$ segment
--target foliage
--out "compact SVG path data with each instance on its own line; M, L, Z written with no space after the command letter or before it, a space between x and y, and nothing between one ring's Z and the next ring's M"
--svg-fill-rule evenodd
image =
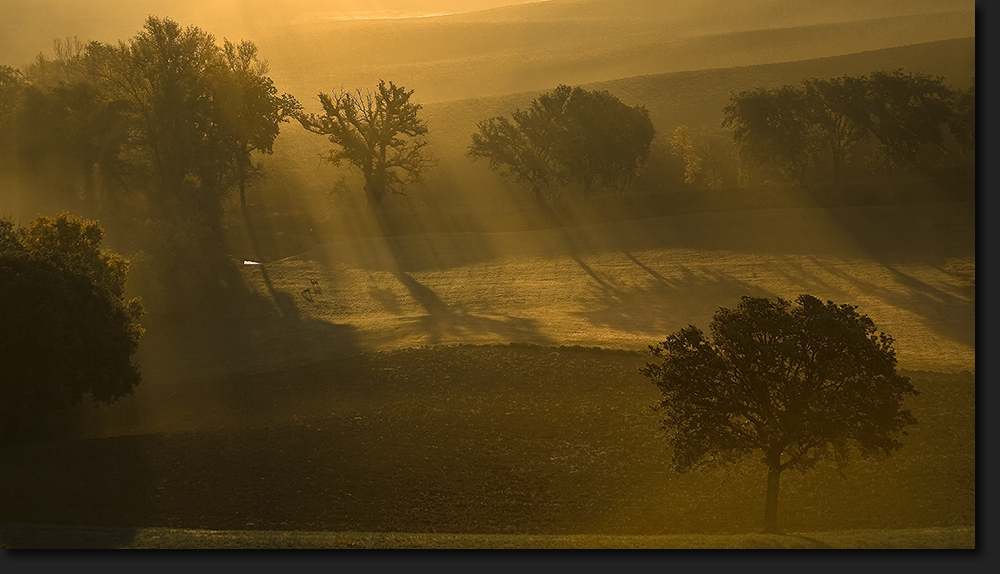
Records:
M953 112L949 126L957 142L966 150L975 152L976 129L976 102L975 79L974 77L972 85L965 90L959 91L955 97Z
M714 141L706 145L695 143L689 127L685 125L680 125L674 130L670 143L672 153L682 158L685 164L684 182L688 184L695 184L700 178L708 187L715 188L722 187L721 154Z
M672 154L682 157L685 163L684 181L689 184L694 183L697 175L701 170L702 157L697 152L693 141L690 134L690 128L683 125L677 127L674 131L670 142Z
M953 114L961 114L970 109L967 99L958 105L951 90L944 85L942 78L896 70L874 72L867 76L842 76L829 79L807 79L798 86L786 85L776 88L756 88L732 95L730 102L724 109L723 127L731 128L744 172L752 166L773 168L796 183L803 183L809 167L817 164L821 154L828 152L832 158L834 182L839 180L844 163L849 159L853 148L871 137L877 138L879 144L865 161L871 170L884 168L890 171L915 167L921 165L921 153L928 148L944 149L943 126L950 123L961 145L968 146L969 116L952 119ZM974 94L971 114L974 121Z
M864 105L858 121L868 129L880 142L880 161L872 165L890 169L911 167L919 164L920 149L925 146L943 146L943 126L950 121L953 94L945 85L942 78L929 76L921 73L908 73L901 70L873 72L864 82L863 101Z
M0 65L0 169L10 169L7 165L16 148L15 141L16 122L22 93L25 82L23 75L20 71L5 65Z
M63 192L63 196L100 208L116 206L124 187L123 177L128 170L123 159L130 140L130 130L124 102L109 98L98 80L90 71L95 61L95 46L57 42L55 44L57 56L53 60L41 55L27 68L28 84L24 87L19 118L19 158L23 166L36 178L43 179L37 184Z
M536 200L543 202L542 188L575 181L583 186L584 195L589 195L595 182L622 191L635 179L649 153L655 131L647 110L641 106L629 107L607 91L589 91L561 84L554 90L541 95L525 111L514 110L509 121L506 117L496 117L480 122L468 152L470 159L489 159L491 169L499 171L505 178L528 182Z
M869 133L857 119L862 112L863 106L857 99L857 95L863 91L864 78L845 76L841 76L829 79L812 78L804 81L802 85L809 107L807 117L813 127L815 137L820 141L820 146L829 150L833 161L833 179L838 182L843 165L850 157L851 150L869 137Z
M798 297L794 308L789 301L744 296L736 309L719 308L711 323L711 341L695 325L680 330L649 351L662 363L649 363L641 370L661 391L662 425L672 449L672 465L679 473L700 467L731 463L753 452L761 452L769 474L764 526L769 532L776 529L779 473L790 468L806 470L826 456L846 465L849 446L855 446L863 456L887 455L902 446L897 437L906 426L916 422L908 410L901 409L904 396L917 394L907 377L898 375L892 337L877 332L871 318L858 313L855 306L822 302L807 294Z
M18 228L9 220L0 220L0 336L4 341L0 354L0 370L4 375L0 384L0 436L4 443L34 437L44 432L47 417L62 406L79 403L86 394L96 401L110 403L130 393L140 379L137 367L131 360L144 329L136 322L143 311L139 299L125 299L125 285L128 261L119 255L100 250L104 231L97 222L62 213L55 217L38 217L26 228Z
M491 170L498 171L505 180L513 180L518 183L526 182L530 185L532 197L540 203L544 203L543 190L554 183L557 176L544 156L544 151L534 143L537 138L530 137L531 129L530 115L517 109L512 115L512 120L505 117L495 117L478 123L478 132L473 134L468 154L471 159L488 159Z
M775 89L755 88L733 96L730 104L723 109L724 116L723 127L732 128L740 162L772 166L795 183L804 183L807 168L815 164L818 146L807 119L807 114L810 107L803 92L795 87L786 85Z
M146 164L156 183L146 191L154 217L188 218L197 212L206 222L210 231L217 234L221 226L221 203L227 191L249 177L251 151L269 152L282 118L283 100L277 96L263 63L257 61L255 46L251 43L217 45L212 35L196 27L183 28L173 20L150 17L138 35L116 46L95 46L95 67L111 98L124 102L128 107L132 129L137 137L139 160Z
M346 162L361 171L365 179L365 194L370 206L377 211L385 194L403 194L404 186L422 181L422 173L431 166L423 151L426 141L422 138L429 132L426 123L417 116L421 106L410 101L414 90L406 91L404 87L380 80L375 91L340 92L331 94L320 92L318 97L324 111L320 115L298 111L294 116L304 128L313 133L326 136L335 147L325 158L336 166Z
M237 186L240 193L241 204L245 205L245 190L249 182L261 174L261 167L252 163L253 152L271 155L274 142L279 132L280 124L288 121L292 113L300 109L298 102L289 93L278 96L276 87L267 75L268 69L267 62L259 59L257 46L248 40L237 43L224 40L222 48L222 65L217 71L213 83L214 98L218 103L221 121L218 151L222 157L228 177L224 179L223 187Z

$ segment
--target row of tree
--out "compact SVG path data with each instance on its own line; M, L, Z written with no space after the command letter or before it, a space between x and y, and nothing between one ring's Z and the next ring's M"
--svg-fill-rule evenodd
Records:
M186 281L192 286L183 293L212 292L220 262L225 259L222 237L223 200L234 189L244 198L247 185L260 173L253 156L270 153L281 123L300 107L292 96L278 95L253 42L221 42L197 27L183 28L172 20L150 17L138 35L114 45L97 42L56 41L55 57L40 56L22 71L7 67L0 68L0 151L6 174L24 186L62 195L62 205L100 216L132 220L151 283Z
M800 84L769 88L760 87L734 94L724 110L723 127L731 128L740 166L774 169L796 183L804 183L808 169L825 157L830 159L834 182L838 181L844 165L860 143L874 139L875 147L866 160L869 169L902 170L920 165L922 154L930 148L944 151L947 131L963 150L975 151L975 86L956 92L945 85L942 78L899 70L874 72L866 76L843 76L826 79L809 78Z

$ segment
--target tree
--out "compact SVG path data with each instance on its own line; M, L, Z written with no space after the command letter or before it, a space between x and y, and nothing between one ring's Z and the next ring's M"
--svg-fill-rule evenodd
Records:
M949 126L956 140L962 148L968 151L975 152L976 124L976 102L975 79L973 76L972 86L955 94L953 111L949 122Z
M246 212L246 186L261 173L261 167L252 162L254 152L270 155L273 150L273 144L279 132L279 126L301 108L298 102L288 94L278 95L272 80L266 75L268 71L267 62L259 59L257 45L246 40L236 44L224 39L223 48L224 66L218 70L213 86L221 117L219 154L230 157L223 160L232 174L223 187L238 187L241 205Z
M730 103L723 109L724 117L722 127L734 129L734 138L740 163L773 168L796 183L805 183L806 169L815 164L819 146L813 132L813 127L808 116L809 104L804 90L794 86L786 85L775 89L755 88L731 96Z
M829 79L810 79L803 82L807 106L806 114L813 125L817 136L831 153L833 164L833 180L838 183L843 165L850 157L850 152L855 146L869 137L870 133L857 119L863 112L863 105L861 99L865 91L864 78L849 76L842 76Z
M584 196L589 196L595 182L622 191L635 179L649 154L655 131L647 110L641 106L629 107L607 91L590 91L561 84L554 90L541 95L525 111L515 110L509 120L504 117L496 117L480 122L468 152L471 159L488 159L491 167L506 178L530 183L535 199L543 203L542 187L573 182L582 184Z
M690 184L694 183L698 174L701 170L702 158L699 153L690 134L690 128L684 125L680 125L674 131L670 142L672 154L682 157L685 163L684 182Z
M883 167L889 170L902 169L918 165L921 149L927 146L943 147L943 126L949 122L951 115L953 94L940 77L894 70L874 72L864 80L863 105L858 108L860 112L855 119L877 138L880 145L869 161L870 168Z
M34 177L40 187L61 191L73 200L96 207L104 207L118 199L125 167L121 158L131 136L124 102L109 99L95 76L90 73L96 57L95 43L87 45L75 40L54 43L56 58L49 58L41 54L25 69L29 84L24 90L19 121L21 165Z
M224 65L222 55L212 35L194 26L183 28L175 21L150 16L137 36L115 46L95 46L95 72L100 78L110 99L127 102L138 152L131 159L139 167L135 184L143 186L151 211L157 217L201 220L213 234L218 235L221 228L221 204L225 191L221 183L226 164L220 151L221 124L220 109L212 84Z
M734 462L753 452L762 453L768 476L763 530L776 532L779 481L782 471L793 468L804 472L823 458L831 457L840 465L846 464L852 444L863 456L885 456L902 447L897 436L917 420L902 405L905 396L918 394L906 376L898 375L892 337L877 331L870 317L858 313L855 306L825 302L804 294L792 305L789 301L744 296L736 309L719 308L710 324L711 340L695 325L678 331L649 351L661 363L649 363L640 371L658 387L663 398L657 408L663 415L661 422L672 451L671 465L677 472Z
M490 168L499 172L505 180L513 180L518 183L526 182L530 185L532 197L540 204L546 203L543 191L554 183L558 176L545 157L544 152L535 142L536 138L530 136L530 117L524 112L517 110L512 115L513 121L505 117L495 117L478 123L478 132L473 134L468 156L472 159L485 159L489 161Z
M44 435L47 418L64 406L78 403L88 394L95 402L110 403L131 393L140 380L138 368L131 360L143 331L137 320L143 312L139 299L125 299L125 285L128 261L119 255L99 249L104 231L97 222L62 213L55 217L38 217L26 228L17 228L9 219L0 220L0 340L4 341L0 351L0 442L12 442Z
M331 94L320 92L318 96L324 112L319 115L298 111L294 116L306 130L327 137L335 147L325 158L336 166L345 162L360 170L365 180L364 190L369 205L378 213L385 194L402 194L406 185L419 182L431 163L422 150L427 143L422 137L428 133L426 123L417 116L422 105L409 102L414 90L406 91L404 87L380 80L375 91L342 92Z
M22 94L26 83L20 71L5 65L0 65L0 175L4 175L11 169L11 158L16 154L16 132Z
M720 159L721 153L713 140L707 145L696 144L692 136L690 128L683 124L674 130L670 142L671 152L681 158L685 162L684 182L688 184L694 184L700 179L709 187L716 188L721 187L722 183L721 163Z

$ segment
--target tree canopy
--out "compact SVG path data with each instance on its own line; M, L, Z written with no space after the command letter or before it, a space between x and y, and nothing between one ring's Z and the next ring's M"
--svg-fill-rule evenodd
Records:
M595 183L621 190L634 180L649 154L655 131L646 109L640 106L629 107L608 91L588 91L581 88L561 85L531 102L527 110L514 110L510 119L500 116L479 122L468 153L471 159L488 159L491 168L500 172L503 177L530 184L532 196L539 202L544 202L543 189L572 182L581 184L585 196L590 194Z
M775 169L795 183L804 183L809 167L816 165L826 153L831 159L834 182L839 179L843 166L857 145L873 137L878 144L865 160L870 170L884 168L892 171L921 165L921 153L928 148L944 149L944 127L949 126L961 145L968 147L968 116L960 115L969 109L967 100L955 101L955 95L943 82L943 78L899 70L874 72L866 76L843 76L827 79L808 78L799 85L786 85L774 88L759 87L732 95L724 113L723 127L731 128L739 159L744 170L751 166Z
M784 86L776 89L757 88L743 92L733 97L730 104L724 108L723 127L732 128L739 158L742 162L773 167L796 183L804 182L807 168L815 163L818 144L813 137L807 118L811 105L802 91L792 86Z
M897 373L892 337L876 330L873 321L854 306L821 301L807 294L794 301L744 296L736 309L719 308L710 325L711 338L692 325L673 334L649 352L661 362L648 363L641 371L661 392L662 399L657 408L672 452L671 464L677 472L734 462L752 453L760 453L767 468L767 491L764 518L765 531L776 531L779 477L782 471L792 468L804 471L826 456L846 465L851 446L865 456L887 455L903 446L898 437L916 419L902 407L905 396L917 394L908 378Z
M426 123L417 115L422 105L409 101L414 90L406 91L404 87L381 80L375 90L342 91L331 94L320 92L318 98L323 108L322 114L298 112L295 117L305 129L313 133L326 136L335 147L325 158L336 166L346 162L361 172L365 180L364 189L368 203L377 212L385 194L403 194L406 185L419 182L430 163L423 149L427 143L422 137L428 133Z
M140 381L139 368L130 360L144 331L137 321L143 311L138 299L125 297L125 282L129 262L121 256L100 249L104 231L97 222L62 213L55 217L38 217L26 228L18 228L8 219L0 219L0 340L5 341L0 349L0 438L5 442L37 437L45 431L46 417L64 406L77 403L88 395L95 401L109 403L129 394Z

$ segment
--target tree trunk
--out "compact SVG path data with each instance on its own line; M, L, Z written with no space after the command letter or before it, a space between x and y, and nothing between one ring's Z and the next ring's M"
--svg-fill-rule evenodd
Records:
M380 212L380 204L381 198L384 192L380 189L376 189L375 185L367 181L364 187L367 202L370 208L371 208L375 214Z
M780 464L780 451L776 456L772 454L768 454L767 488L764 515L764 523L763 532L768 533L777 533L777 511L778 505L779 483L781 471Z
M839 183L840 177L840 173L843 160L842 159L842 151L838 149L834 149L833 154L833 180L835 184Z
M545 201L544 197L541 192L540 188L536 185L532 184L531 192L532 196L539 205L543 207L545 206Z

